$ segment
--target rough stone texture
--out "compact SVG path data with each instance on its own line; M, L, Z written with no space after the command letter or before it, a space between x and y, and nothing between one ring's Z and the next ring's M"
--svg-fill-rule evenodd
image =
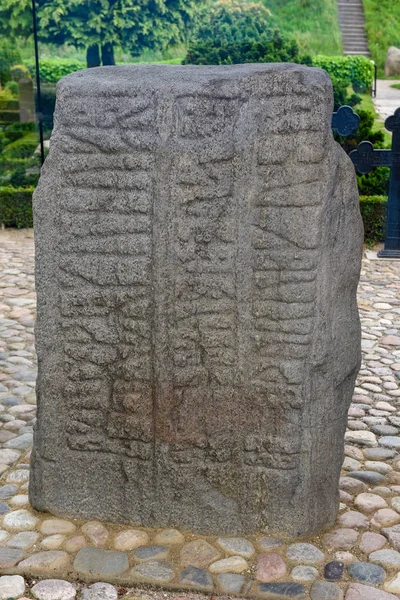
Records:
M25 589L25 582L22 576L17 575L15 576L4 576L0 577L0 600L12 600L15 598L19 597L24 593Z
M400 75L400 49L394 46L390 46L387 52L385 64L385 76L387 77L395 75Z
M72 74L59 83L55 125L49 155L34 199L38 306L37 332L39 421L35 434L30 495L34 507L54 514L163 527L177 526L197 532L236 535L269 529L293 538L310 535L334 523L338 506L337 484L343 457L343 437L356 373L360 363L360 328L356 300L363 237L354 167L331 135L332 87L325 72L295 65L260 64L213 67L159 66L130 66L99 68Z

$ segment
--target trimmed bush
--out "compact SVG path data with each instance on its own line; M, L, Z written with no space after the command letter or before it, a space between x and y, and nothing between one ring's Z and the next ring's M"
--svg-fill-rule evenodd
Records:
M25 65L18 64L11 67L10 71L10 75L13 81L17 83L18 83L20 79L26 78L30 79L31 77L30 73L28 69Z
M271 27L271 12L259 2L250 2L247 0L217 0L210 6L204 14L204 19L194 36L196 42L202 40L209 40L218 41L224 44L236 43L250 40L251 39L257 40L265 31Z
M360 209L365 229L364 239L365 243L371 245L384 240L385 236L387 205L387 196L360 196Z
M328 72L332 79L340 82L347 86L352 85L354 90L359 93L363 93L372 87L374 76L374 66L370 59L363 56L327 56L319 55L312 58L312 65L323 69Z
M7 227L14 227L21 228L33 226L32 211L32 195L34 190L33 186L29 188L14 188L9 186L7 187L0 187L0 223Z
M39 142L35 133L28 133L21 138L9 144L4 148L3 152L4 158L26 158L31 157L37 147Z
M42 58L40 61L40 78L43 83L56 83L63 77L71 73L86 68L86 63L82 61L69 59L55 58ZM35 75L35 65L34 61L27 61L26 64L33 78Z
M34 123L23 123L17 122L6 126L4 131L8 139L12 142L23 137L26 133L35 131L35 127Z

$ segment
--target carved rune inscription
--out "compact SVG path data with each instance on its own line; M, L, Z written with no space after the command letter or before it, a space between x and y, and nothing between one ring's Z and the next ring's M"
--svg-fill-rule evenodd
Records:
M317 530L335 516L336 502L330 491L331 481L337 479L341 462L341 434L359 356L355 293L359 264L357 250L361 238L359 216L352 207L342 214L346 193L355 207L354 177L331 136L330 82L322 72L295 66L250 65L219 68L153 67L94 70L66 78L60 86L52 148L36 197L39 307L38 338L43 420L52 436L38 429L31 496L35 506L83 515L157 525L179 525L202 531L239 533L267 526L294 536ZM73 468L84 473L85 491L64 492L63 500L48 483L43 492L38 480L55 477L46 473L61 451L65 466L64 481L71 481ZM352 227L350 249L356 259L344 268L335 245L347 233L348 222ZM102 477L115 489L101 509L95 507ZM322 497L328 485L330 495L316 507L308 498L318 490ZM45 210L48 196L54 201L50 212ZM324 417L339 424L323 426ZM324 454L325 443L334 445Z

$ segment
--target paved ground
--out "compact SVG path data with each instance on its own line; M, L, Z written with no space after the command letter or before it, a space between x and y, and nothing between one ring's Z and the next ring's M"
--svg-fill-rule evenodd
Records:
M222 539L198 537L186 532L134 529L103 523L56 519L31 509L28 502L29 457L35 414L35 357L33 343L33 324L35 308L32 231L0 231L0 457L0 575L0 599L29 597L41 600L116 600L117 596L138 600L182 597L182 593L151 592L133 587L135 582L215 593L250 595L279 600L287 598L321 600L396 600L400 595L400 262L364 260L359 292L359 305L363 328L363 361L349 414L341 488L341 506L336 525L331 531L301 543L288 545L263 533L247 538ZM105 581L132 586L128 589L107 584L89 588L88 583ZM184 591L184 598L195 598L192 592Z
M378 80L377 85L377 95L374 99L375 106L377 111L384 120L389 116L393 114L396 109L400 107L400 89L395 89L390 86L396 83L400 83L400 81L388 80Z

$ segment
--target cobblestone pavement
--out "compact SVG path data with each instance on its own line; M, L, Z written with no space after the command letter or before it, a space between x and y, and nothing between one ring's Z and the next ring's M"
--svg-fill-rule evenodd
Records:
M196 591L229 595L256 596L269 599L354 600L396 600L400 595L400 262L364 260L359 292L359 305L363 328L363 361L349 414L341 488L340 512L335 527L319 536L292 545L261 533L247 538L200 537L186 532L129 528L108 523L62 519L39 513L30 507L28 498L29 458L35 414L35 357L33 343L33 325L35 305L33 269L33 236L31 231L1 231L0 236L0 471L0 599L33 598L40 600L115 600L119 597L140 600L203 598L192 593ZM148 584L183 591L149 591Z

